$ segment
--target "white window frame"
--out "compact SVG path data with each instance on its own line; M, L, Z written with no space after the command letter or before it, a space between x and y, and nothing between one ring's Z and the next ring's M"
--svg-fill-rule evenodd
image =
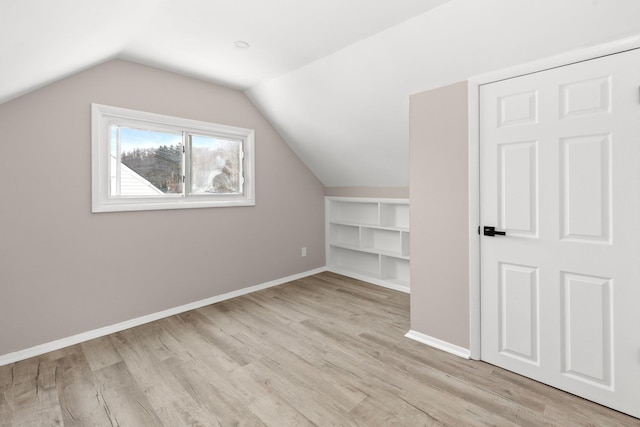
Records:
M255 130L145 112L93 103L92 108L92 213L105 212L175 209L244 206L255 206L255 191L254 144ZM119 197L111 197L109 193L110 183L110 125L131 126L143 129L147 128L155 130L160 129L178 133L186 132L196 134L241 139L243 148L242 168L243 190L240 194L231 194L191 195L186 192L182 195ZM188 176L188 171L182 170Z

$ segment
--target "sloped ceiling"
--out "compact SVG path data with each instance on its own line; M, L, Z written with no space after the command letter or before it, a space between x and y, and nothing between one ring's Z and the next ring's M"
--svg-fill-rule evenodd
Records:
M474 75L571 50L640 34L640 3L636 0L555 0L524 1L504 0L324 0L315 2L293 0L0 0L0 103L116 56L244 90L303 160L326 186L408 186L408 96L413 93L462 80ZM238 39L250 43L250 49L239 49L233 46Z

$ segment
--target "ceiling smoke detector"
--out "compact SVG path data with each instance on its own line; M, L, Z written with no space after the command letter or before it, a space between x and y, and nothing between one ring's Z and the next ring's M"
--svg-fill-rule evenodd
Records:
M236 48L243 49L248 49L250 46L248 42L240 40L238 40L233 43Z

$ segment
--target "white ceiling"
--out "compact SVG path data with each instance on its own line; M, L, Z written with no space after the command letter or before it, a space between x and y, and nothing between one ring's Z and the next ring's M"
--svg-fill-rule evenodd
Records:
M408 97L412 93L466 79L470 76L571 50L640 34L640 2L636 0L399 0L178 0L0 0L0 103L116 56L244 90L326 186L408 186ZM233 47L234 40L246 40L252 47L244 50Z
M198 77L243 90L314 61L362 39L431 9L447 0L326 0L318 1L288 0L0 0L0 103L52 80L114 57L118 57ZM248 41L251 48L244 50L233 47L236 40Z

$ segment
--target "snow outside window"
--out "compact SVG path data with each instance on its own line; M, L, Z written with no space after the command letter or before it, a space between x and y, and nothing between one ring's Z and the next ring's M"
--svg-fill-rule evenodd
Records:
M240 206L255 205L254 184L254 130L246 129L100 105L92 103L92 212Z

